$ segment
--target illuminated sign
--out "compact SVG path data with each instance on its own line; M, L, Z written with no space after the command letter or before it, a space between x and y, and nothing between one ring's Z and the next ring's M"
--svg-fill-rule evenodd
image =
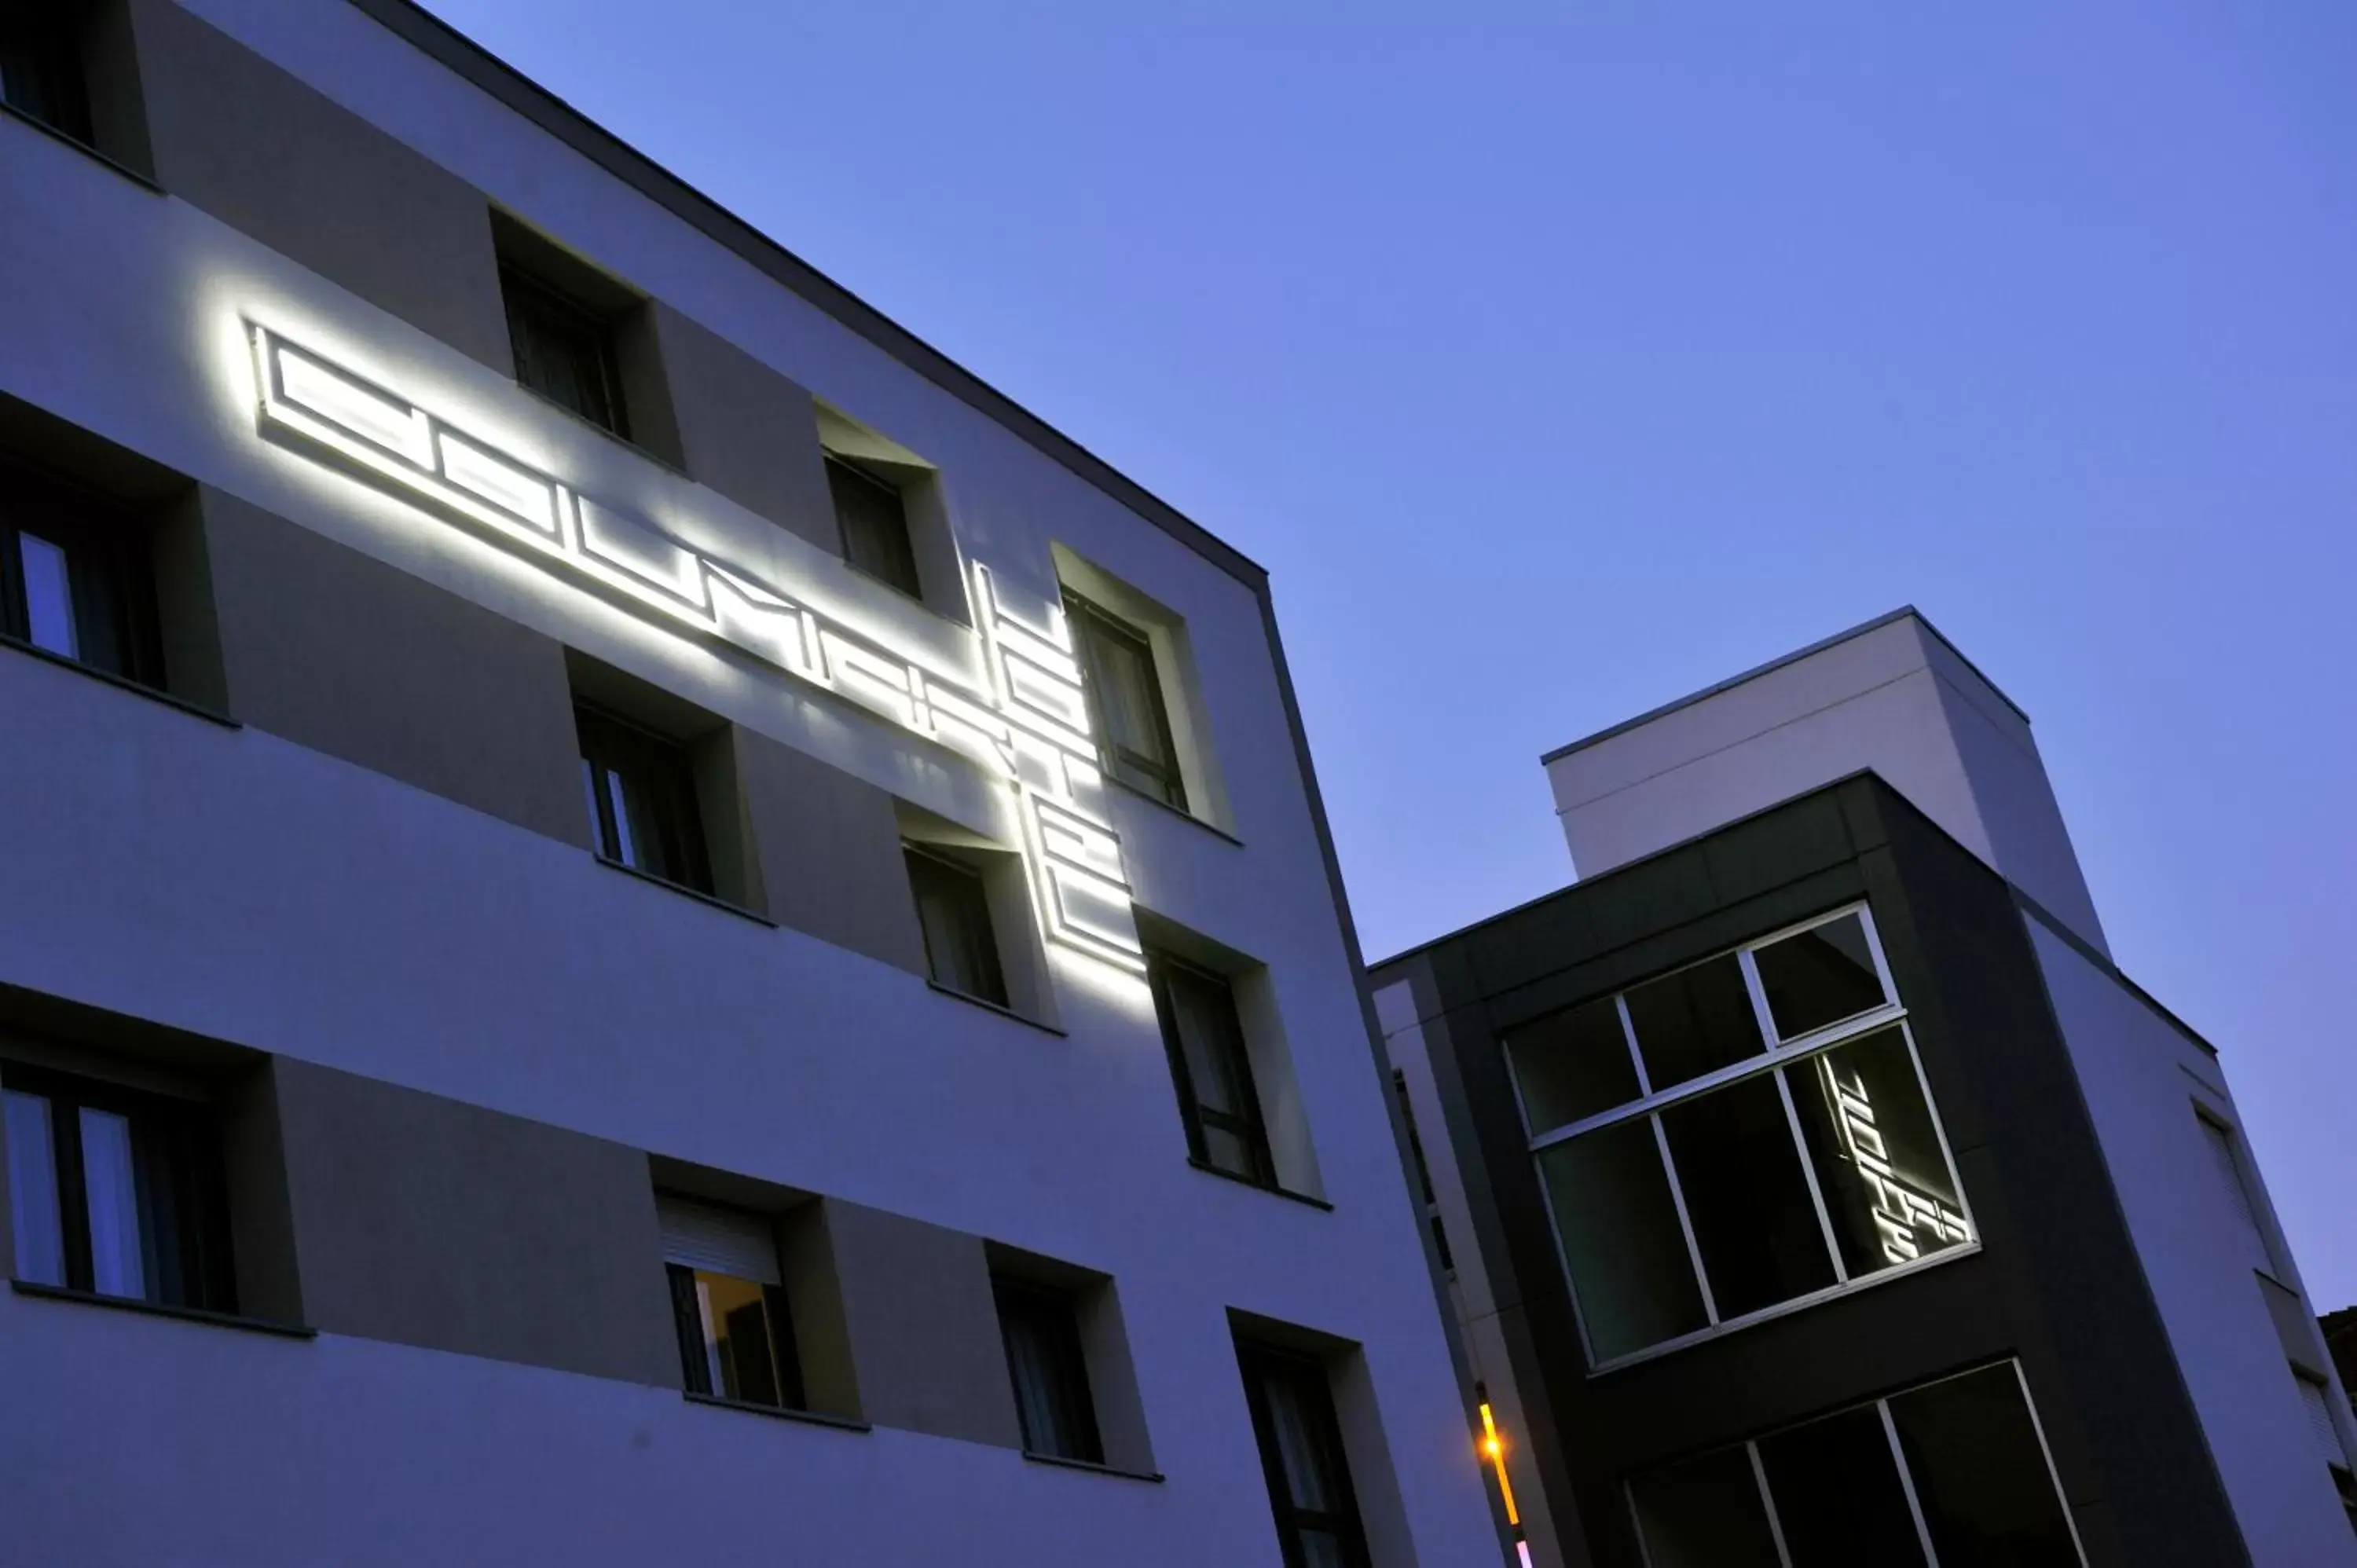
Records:
M1928 1233L1938 1246L1969 1241L1972 1235L1962 1216L1899 1176L1892 1165L1861 1075L1844 1082L1835 1070L1829 1057L1820 1057L1817 1063L1824 1088L1833 1107L1845 1151L1874 1197L1871 1213L1887 1262L1897 1265L1914 1261L1922 1252L1918 1232Z
M1049 941L1137 974L1144 969L1118 839L1108 816L1074 644L1060 604L1029 615L1006 601L1000 581L980 564L972 569L982 669L943 669L937 655L914 656L799 595L681 542L644 520L600 503L552 475L272 329L248 323L264 436L339 465L475 530L524 557L676 628L724 643L792 676L840 693L915 734L953 747L978 761L1015 792L1024 852L1043 933Z

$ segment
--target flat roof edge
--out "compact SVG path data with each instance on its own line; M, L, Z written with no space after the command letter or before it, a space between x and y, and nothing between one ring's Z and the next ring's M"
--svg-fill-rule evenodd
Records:
M348 4L688 223L922 376L1014 432L1045 454L1256 591L1267 585L1264 567L803 260L413 0L347 0Z
M1825 638L1626 720L1544 753L1540 759L1543 766L1629 732L1838 645L1909 618L1920 624L2028 725L2030 716L1912 605L1907 605Z

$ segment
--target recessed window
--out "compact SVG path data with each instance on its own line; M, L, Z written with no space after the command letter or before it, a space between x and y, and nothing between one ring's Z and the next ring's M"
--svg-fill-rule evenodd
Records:
M515 266L503 264L500 274L518 381L591 423L628 440L630 432L622 397L612 325L608 318L559 288Z
M65 1076L9 1066L1 1071L16 1277L28 1282L161 1304L227 1312L235 1310L219 1133L210 1112L199 1105Z
M19 470L0 468L0 631L48 652L151 685L161 682L153 598L142 532L134 522L94 499Z
M845 560L856 568L911 596L921 598L922 592L903 494L898 484L866 465L831 452L824 456L827 475Z
M596 707L577 703L576 713L586 806L598 854L608 860L646 875L708 894L712 887L692 768L683 746Z
M1325 1365L1313 1358L1257 1346L1239 1345L1239 1363L1286 1568L1366 1568L1369 1559Z
M12 109L87 145L94 142L89 98L79 37L77 7L29 5L10 6L0 17L0 98Z
M1180 811L1188 810L1188 798L1151 640L1145 631L1068 590L1064 602L1078 649L1103 766L1110 776Z
M1275 1186L1276 1178L1232 985L1226 978L1160 951L1148 954L1148 975L1193 1159L1259 1185Z
M1069 1292L1027 1280L994 1274L993 1289L1024 1447L1030 1453L1094 1464L1103 1464L1104 1458L1072 1296Z
M802 1380L772 1224L769 1217L661 1194L657 1206L684 1387L688 1392L778 1408L805 1409Z
M1004 1008L1010 1003L982 873L936 849L911 843L904 845L905 861L915 901L931 980L944 988Z

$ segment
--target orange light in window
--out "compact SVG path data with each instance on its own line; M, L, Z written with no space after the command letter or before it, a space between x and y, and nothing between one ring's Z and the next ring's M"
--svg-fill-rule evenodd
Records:
M1493 1468L1500 1487L1508 1523L1518 1529L1520 1521L1503 1457L1503 1445L1497 1430L1491 1405L1485 1402L1479 1406L1484 1434L1480 1450Z

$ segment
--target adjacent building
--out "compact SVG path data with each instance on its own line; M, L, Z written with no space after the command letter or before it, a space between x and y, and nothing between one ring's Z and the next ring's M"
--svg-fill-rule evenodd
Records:
M1544 760L1578 880L1570 887L1378 965L1372 974L1387 1052L1424 1160L1418 1177L1493 1465L1493 1505L1527 1563L1624 1568L1809 1568L1835 1565L2042 1568L2353 1564L2351 1409L2258 1174L2217 1050L2115 966L2024 714L1913 611L1902 611L1552 754Z
M0 34L0 1075L9 1289L0 1295L0 1558L26 1564L419 1563L1492 1565L1501 1551L1371 1036L1360 971L1261 570L1232 549L405 0L99 0L8 8Z

